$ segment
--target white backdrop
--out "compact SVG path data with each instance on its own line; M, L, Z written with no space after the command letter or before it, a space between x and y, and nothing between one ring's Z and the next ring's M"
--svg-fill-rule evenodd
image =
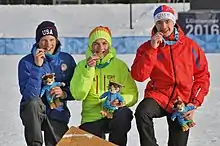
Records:
M107 5L0 5L0 17L1 21L0 26L0 37L12 37L25 38L34 37L36 28L39 23L43 20L50 20L55 21L59 30L60 37L86 37L93 27L101 25L109 26L113 33L113 36L149 36L153 23L153 13L156 8L159 4L132 4L133 12L133 20L132 20L134 29L130 30L129 17L129 5L121 4L111 4ZM185 11L189 10L189 4L173 4L168 4L173 7L176 12Z

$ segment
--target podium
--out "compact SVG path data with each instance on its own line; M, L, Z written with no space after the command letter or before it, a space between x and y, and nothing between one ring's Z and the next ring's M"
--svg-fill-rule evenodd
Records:
M64 135L60 141L58 142L57 146L116 146L116 145L112 143L98 137L85 131L78 128L74 126L72 126Z

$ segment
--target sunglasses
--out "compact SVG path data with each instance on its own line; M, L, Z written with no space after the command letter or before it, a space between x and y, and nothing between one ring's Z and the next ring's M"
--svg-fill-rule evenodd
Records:
M47 80L49 78L50 79L54 78L54 74L47 74L42 77L43 80Z

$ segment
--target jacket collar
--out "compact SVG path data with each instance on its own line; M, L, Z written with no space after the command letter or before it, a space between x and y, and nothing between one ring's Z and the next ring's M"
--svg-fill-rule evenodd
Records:
M163 38L163 43L161 45L165 46L166 45L173 45L178 42L182 42L181 41L184 35L184 33L178 24L175 24L174 29L174 31L169 37ZM156 26L154 26L151 33L152 35L153 36L156 32L157 34L157 31Z
M56 50L55 48L55 53L53 55L48 53L45 54L47 60L50 61L51 61L57 58L59 54L61 49L61 46L60 41L57 45ZM34 57L35 56L37 49L37 44L35 43L32 47L31 53Z

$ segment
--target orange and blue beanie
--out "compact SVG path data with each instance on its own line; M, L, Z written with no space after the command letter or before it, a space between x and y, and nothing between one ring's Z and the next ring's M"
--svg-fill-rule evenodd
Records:
M106 40L108 43L110 47L112 44L111 32L109 28L104 26L99 26L97 27L96 27L90 32L89 37L89 48L92 48L92 45L96 40L101 38Z
M176 21L175 14L173 9L170 7L166 5L162 5L160 6L155 10L153 15L154 19L154 21L155 23L160 20L167 19L169 19L173 21L175 25Z

